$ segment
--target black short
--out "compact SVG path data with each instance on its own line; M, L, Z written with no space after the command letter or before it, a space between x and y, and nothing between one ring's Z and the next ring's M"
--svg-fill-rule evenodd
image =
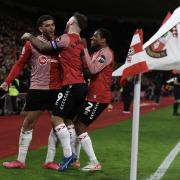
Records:
M98 117L104 110L108 105L108 103L101 103L93 102L85 101L83 105L80 110L79 114L77 116L77 120L78 120L87 126L88 126L98 118Z
M42 90L30 89L27 93L26 100L25 111L32 111L43 110L47 110L52 111L53 109L54 103L56 99L57 95L59 91L60 90Z
M174 96L175 100L180 100L180 85L174 85Z
M83 83L79 84L76 84L63 86L59 92L56 99L53 111L53 115L61 117L65 119L73 119L77 114L79 110L79 109L84 101L87 94L87 90L88 90L87 84Z

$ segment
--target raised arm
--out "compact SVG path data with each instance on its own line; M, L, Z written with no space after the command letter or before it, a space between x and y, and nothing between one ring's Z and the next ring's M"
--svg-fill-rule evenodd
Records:
M93 55L91 58L88 51L86 47L84 50L85 59L87 63L89 69L92 74L95 74L99 72L112 62L113 58L113 57L112 53L101 50L97 55Z
M52 47L50 42L47 42L43 41L29 33L24 33L22 37L20 38L24 40L29 40L33 46L34 48L43 53L44 52L50 52L54 51L53 47Z
M55 50L59 50L59 48L66 47L68 46L69 42L69 37L68 39L67 35L63 35L59 38L55 39L57 40L49 41L43 41L29 33L24 33L24 35L20 38L24 40L29 40L33 46L34 48L43 53L46 53L51 52Z
M22 52L19 58L15 64L13 66L10 72L4 82L1 84L0 89L2 89L6 91L8 90L8 86L21 72L26 63L30 60L31 54L32 56L31 46L29 42L26 42L26 43L23 48Z

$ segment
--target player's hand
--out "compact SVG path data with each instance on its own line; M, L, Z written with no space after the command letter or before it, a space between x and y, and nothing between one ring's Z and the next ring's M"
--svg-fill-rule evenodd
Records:
M6 91L8 91L8 84L5 82L4 82L0 85L0 89Z
M23 40L29 40L29 39L31 35L31 34L27 32L23 34L21 38Z
M81 39L83 43L85 48L87 48L87 40L84 38Z

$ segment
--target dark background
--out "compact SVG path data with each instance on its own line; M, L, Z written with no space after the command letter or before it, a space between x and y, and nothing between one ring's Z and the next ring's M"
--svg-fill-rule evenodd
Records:
M51 0L46 2L41 0L31 1L33 0L0 0L0 6L1 14L5 15L7 14L16 18L18 22L20 20L27 24L27 29L24 29L24 31L28 31L29 26L35 29L35 24L36 20L40 15L45 14L50 14L54 16L56 21L57 30L57 34L62 34L66 23L68 19L73 13L73 12L78 11L87 15L89 19L89 23L87 31L82 32L82 36L89 38L91 37L93 33L97 28L104 27L108 28L112 32L113 36L113 40L112 47L115 51L116 59L117 64L124 62L133 34L137 28L142 28L144 32L144 42L148 40L158 29L161 23L166 15L168 11L173 12L177 8L180 3L180 0L134 0L94 0L73 1L61 0Z

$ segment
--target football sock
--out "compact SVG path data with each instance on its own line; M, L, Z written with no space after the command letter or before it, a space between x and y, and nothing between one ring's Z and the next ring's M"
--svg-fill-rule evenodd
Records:
M72 152L70 142L70 135L66 126L64 123L62 123L55 127L56 134L60 141L63 149L64 156L66 157L70 157L72 154Z
M48 140L48 147L47 154L45 162L47 163L48 162L53 162L54 160L55 155L56 151L57 141L58 140L56 135L54 129L51 129Z
M21 130L19 140L19 151L17 160L18 160L23 163L25 164L26 157L28 149L32 139L32 132L33 132L32 130L28 131L25 131Z
M98 163L96 156L93 149L91 140L87 132L84 133L78 136L78 138L82 146L82 147L89 158L90 162L97 163Z

